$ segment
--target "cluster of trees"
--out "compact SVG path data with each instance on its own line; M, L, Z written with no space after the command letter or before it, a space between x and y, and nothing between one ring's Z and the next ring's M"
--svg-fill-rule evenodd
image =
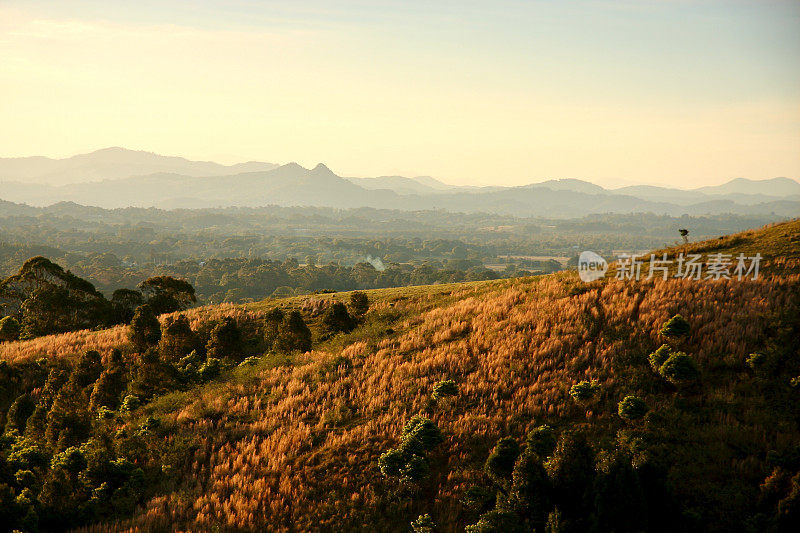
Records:
M5 527L27 531L57 531L128 515L164 482L166 473L172 466L167 458L183 461L184 441L163 438L170 431L155 417L142 418L137 410L159 395L188 388L218 377L220 372L250 360L267 351L293 352L311 350L313 336L300 311L271 310L262 323L254 318L236 320L227 316L199 323L194 329L185 314L170 315L160 322L156 314L189 304L192 292L182 280L152 280L143 289L143 300L133 313L129 333L128 357L116 348L104 359L97 351L87 351L72 365L65 359L15 363L0 362L0 421L3 425L0 440L0 521ZM320 337L352 330L368 310L370 302L364 293L352 293L348 307L341 303L328 304L322 312Z
M540 531L568 533L589 531L606 532L672 531L683 522L680 511L668 489L665 472L647 461L633 461L633 451L622 445L607 450L595 451L587 434L579 430L564 431L559 435L547 425L534 428L522 444L510 436L500 439L486 461L484 470L492 486L471 488L464 494L463 503L470 509L481 514L477 522L465 529L469 533L506 533Z
M0 322L0 342L34 337L83 329L101 328L131 321L137 308L145 304L157 314L185 309L196 301L194 289L188 282L168 276L156 276L139 283L139 290L117 289L109 301L90 283L44 257L38 256L26 261L17 273L0 282L0 313L4 315Z
M104 362L98 352L88 351L72 366L60 360L0 365L2 383L3 431L0 440L0 520L4 530L43 531L60 531L91 522L129 514L153 490L169 460L162 463L160 455L165 452L163 433L156 418L139 422L132 419L124 420L116 410L132 368L116 350Z

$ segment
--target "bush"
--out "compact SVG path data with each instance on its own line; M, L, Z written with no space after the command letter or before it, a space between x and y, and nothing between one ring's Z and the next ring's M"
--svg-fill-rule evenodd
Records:
M514 465L519 455L520 451L519 445L516 440L511 437L504 437L499 440L486 461L484 469L488 476L500 486L505 487L511 479Z
M760 370L764 368L768 360L767 356L763 353L757 352L758 353L753 353L747 358L746 363L752 370L756 371Z
M311 350L312 344L312 338L311 333L304 321L301 314L297 311L293 311L284 318L279 327L277 335L274 343L274 347L277 351L288 352L296 350L305 352Z
M587 402L593 398L600 389L600 387L596 380L588 381L584 380L572 386L570 390L570 394L576 402L580 403Z
M350 294L350 307L354 316L363 316L368 310L370 305L369 300L367 296L364 292L357 291Z
M216 358L210 357L201 365L198 371L200 377L202 381L208 381L217 377L220 373L221 367L220 360Z
M690 331L690 325L681 315L677 314L671 318L665 323L660 332L663 336L676 338L688 335Z
M0 319L0 342L15 341L19 338L21 331L21 327L16 318L9 316Z
M699 371L693 358L684 352L671 353L669 357L659 369L659 374L673 384L687 383L698 379L699 375Z
M415 521L411 522L411 526L414 533L434 533L436 529L436 526L432 518L429 514L425 514L419 516Z
M449 396L454 396L458 394L458 387L456 383L452 380L444 380L437 383L434 387L432 397L437 400Z
M658 372L660 368L669 357L671 350L668 344L662 344L658 349L653 352L648 356L648 360L651 366L654 371Z
M264 340L266 349L271 349L278 335L279 328L284 318L284 312L279 308L272 308L266 315L264 325Z
M522 531L520 521L517 515L511 511L499 510L493 510L483 514L477 523L466 527L466 533L514 533Z
M543 425L535 428L529 432L526 438L526 447L539 457L543 459L551 455L555 448L557 443L555 432L549 425Z
M225 317L222 321L213 328L210 335L210 339L207 345L207 353L209 357L221 359L227 357L232 359L239 360L242 356L243 348L242 335L234 319L230 317Z
M161 337L161 328L158 319L149 305L143 305L138 308L132 318L128 335L131 342L140 353L148 348L158 343Z
M637 420L642 418L647 413L648 409L647 405L642 399L635 396L629 395L619 402L618 407L618 413L620 417L626 420Z
M127 395L123 400L121 406L121 410L127 412L133 411L141 405L141 402L139 397L135 395Z
M353 319L349 314L344 304L340 302L336 302L327 308L322 317L322 322L323 330L329 334L334 334L342 332L347 333L353 330L355 326Z

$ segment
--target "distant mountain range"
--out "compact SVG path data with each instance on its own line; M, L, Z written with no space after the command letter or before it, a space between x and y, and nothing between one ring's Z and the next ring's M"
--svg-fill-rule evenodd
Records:
M462 212L489 212L518 216L573 217L594 213L650 212L675 216L731 213L742 214L769 214L791 217L800 215L800 183L787 177L756 181L739 178L719 186L687 190L649 186L631 186L610 190L579 179L559 179L518 187L470 187L452 186L429 177L384 176L372 178L346 178L338 176L322 163L309 170L295 163L278 166L270 163L252 162L228 166L117 148L109 148L65 159L51 159L40 157L0 159L0 199L40 206L66 201L108 208L127 207L193 208L235 206L253 207L267 205L302 206L322 206L339 208L368 207L409 210L440 209Z
M122 178L158 173L174 173L192 177L209 176L271 170L279 166L273 163L249 162L227 166L207 161L193 161L178 157L164 156L149 152L130 150L118 147L111 147L63 159L53 159L41 156L14 158L0 158L0 181L23 181L27 183L35 183L57 185Z

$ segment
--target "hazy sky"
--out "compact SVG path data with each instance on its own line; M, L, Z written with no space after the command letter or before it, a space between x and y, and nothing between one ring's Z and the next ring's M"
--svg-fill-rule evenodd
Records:
M452 183L512 185L570 176L609 185L630 182L671 184L684 187L715 184L734 178L800 177L800 0L757 0L455 1L124 1L0 1L0 155L61 157L113 145L228 163L253 159L310 166L323 161L340 175L431 175Z

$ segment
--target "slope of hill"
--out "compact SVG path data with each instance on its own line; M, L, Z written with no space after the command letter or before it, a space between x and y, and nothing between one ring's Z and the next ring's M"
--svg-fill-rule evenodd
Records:
M108 420L120 443L115 453L135 455L152 473L142 506L130 516L100 516L91 531L219 530L248 531L406 531L418 515L429 514L440 532L461 531L499 503L497 510L484 515L482 531L508 531L539 516L538 506L565 531L675 531L785 531L797 516L800 397L792 379L800 374L798 346L800 277L796 274L800 220L721 239L691 245L702 252L771 249L772 265L758 280L695 281L678 279L631 282L609 279L584 285L571 273L512 280L370 291L371 308L356 330L328 337L320 329L320 311L350 295L342 293L266 301L244 307L225 306L195 309L185 313L197 335L206 336L213 322L230 315L252 337L271 309L300 310L316 335L313 352L289 354L269 353L228 369L212 381L158 396L144 406L118 410ZM68 360L86 346L109 354L116 345L133 363L138 357L121 329L2 344L0 357L17 365L42 355ZM540 489L531 493L504 474L497 456L486 471L483 464L502 436L523 444L529 431L547 423L560 438L559 447L521 456L513 479L523 479L523 466ZM415 455L416 466L398 479L380 456L404 443L403 426L416 415L425 415L442 431L443 441ZM700 374L682 375L653 370L647 356L663 343L690 355ZM665 333L661 326L677 313L688 320L689 333L679 338ZM640 418L617 407L626 396L641 398L648 412ZM454 381L456 394L445 397L433 394L444 379ZM129 450L131 434L153 452ZM628 513L614 514L620 501L632 502ZM585 397L570 387L589 379ZM506 527L485 525L505 518ZM506 500L511 492L524 500Z

